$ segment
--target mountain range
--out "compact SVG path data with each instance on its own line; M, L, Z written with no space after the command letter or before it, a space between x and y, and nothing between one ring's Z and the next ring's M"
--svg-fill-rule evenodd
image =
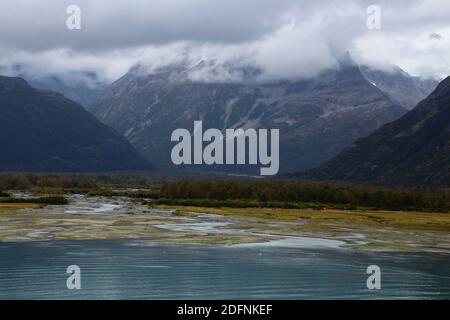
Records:
M450 76L440 83L431 95L422 101L412 110L399 119L385 125L370 135L355 142L334 158L314 170L298 175L308 179L319 180L333 180L386 185L429 186L439 186L450 187Z
M183 128L192 131L194 121L203 120L203 129L254 128L280 129L280 173L301 172L300 176L316 179L385 183L423 183L427 174L416 168L409 178L392 181L375 170L369 172L363 165L357 166L362 154L376 152L367 150L358 155L347 150L360 150L352 144L382 127L398 119L403 119L419 109L407 112L434 89L438 82L411 76L396 66L385 72L355 64L348 55L337 68L328 70L314 78L305 80L261 80L262 70L249 67L228 68L230 73L239 75L240 81L217 80L224 68L213 60L203 60L194 66L174 65L148 72L143 66L136 66L121 78L108 86L99 82L95 73L86 72L73 78L90 81L69 81L58 76L34 77L29 84L20 78L0 77L0 146L7 151L0 161L0 171L100 171L149 169L152 162L159 168L167 170L181 169L171 164L170 155L173 144L169 139L173 130ZM195 166L195 170L234 173L255 174L259 168L242 166ZM67 98L48 89L59 92L84 104L86 108ZM384 136L378 140L380 145L389 144ZM346 170L339 167L340 163L350 166ZM395 161L386 156L386 165ZM404 149L391 148L398 151L400 158ZM428 152L442 150L437 147ZM378 154L383 153L372 145ZM440 132L430 131L435 136Z
M58 93L40 90L34 88L21 78L0 76L0 148L2 152L0 158L0 171L83 172L138 170L150 169L151 165L141 156L134 149L125 138L112 129L101 123L81 106Z
M172 131L179 128L191 130L195 120L202 120L204 129L215 128L222 130L229 128L278 128L280 132L280 173L310 169L330 159L356 140L369 134L383 125L399 118L414 104L431 92L432 82L423 83L418 79L414 79L404 72L377 72L357 65L350 59L342 61L338 68L326 71L313 79L268 81L259 80L259 70L250 68L234 69L232 73L241 75L241 81L203 81L198 79L199 74L219 75L222 70L213 60L204 60L192 67L176 66L162 68L150 74L143 71L139 66L132 69L125 75L105 89L87 109L101 121L126 136L135 148L151 162L164 169L174 169L170 159L170 152L173 145L170 140ZM196 170L236 171L253 174L252 168L234 166L230 169L225 166L217 167L195 166ZM408 93L414 90L414 96ZM389 83L396 83L395 88Z

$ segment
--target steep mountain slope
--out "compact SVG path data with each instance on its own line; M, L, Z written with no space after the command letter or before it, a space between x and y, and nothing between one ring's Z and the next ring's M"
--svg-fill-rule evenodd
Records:
M440 83L434 92L427 98L421 102L411 111L396 121L387 124L367 137L359 140L328 162L303 176L307 178L327 180L338 180L399 185L450 186L450 77Z
M147 161L141 157L125 139L113 130L101 123L76 103L65 98L61 94L34 89L23 79L0 76L0 150L2 150L0 157L0 171L100 171L146 169L150 167Z
M417 77L413 77L398 67L393 67L392 71L383 71L374 69L363 65L360 69L364 77L374 85L387 94L392 101L410 110L416 106L419 102L425 98L435 89L439 82L432 79L424 79Z
M176 67L167 68L148 76L136 68L111 85L88 109L102 121L125 135L129 140L147 159L161 167L171 167L170 151L174 144L170 140L172 130L179 128L185 128L191 131L195 120L203 120L204 129L215 128L222 130L229 128L280 128L280 172L287 172L311 168L329 159L355 140L368 134L386 123L396 119L407 110L391 102L386 95L364 78L358 67L352 64L343 65L340 70L331 70L314 79L305 81L283 81L262 83L254 80L250 69L241 71L244 76L243 82L203 82L192 80L207 67L211 70L211 62L204 61L191 69ZM239 171L239 167L233 166L230 171ZM223 166L214 170L226 170L227 166ZM196 166L203 171L206 167Z

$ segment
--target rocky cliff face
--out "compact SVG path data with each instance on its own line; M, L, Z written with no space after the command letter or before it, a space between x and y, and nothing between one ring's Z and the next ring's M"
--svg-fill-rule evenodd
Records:
M351 64L344 65L338 70L330 70L311 80L295 81L260 82L254 80L255 70L243 70L244 81L237 83L204 82L193 80L191 75L200 71L207 62L202 62L193 68L171 67L149 75L144 74L136 68L114 83L92 104L87 108L102 122L111 126L126 136L133 145L148 159L157 166L164 168L171 168L170 151L173 145L170 141L170 135L174 129L185 128L191 131L194 120L202 120L204 128L217 128L221 130L228 128L280 128L280 173L312 168L331 158L358 138L365 136L386 123L396 119L406 112L404 108L394 103L378 88L365 79L358 66ZM250 172L247 167L232 166L231 171L240 171ZM223 166L214 170L224 170L227 166ZM209 169L201 166L196 168L202 170Z
M418 77L413 77L398 67L392 67L392 70L388 71L382 71L373 69L366 66L360 68L363 75L366 79L382 91L386 93L393 102L402 106L410 110L416 106L420 101L424 99L435 89L439 82L437 80L429 79L422 79Z

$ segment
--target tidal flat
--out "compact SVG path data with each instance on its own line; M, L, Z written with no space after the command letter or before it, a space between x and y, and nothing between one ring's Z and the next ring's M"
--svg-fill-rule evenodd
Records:
M133 239L143 243L174 244L213 244L233 246L267 246L337 248L359 250L418 252L450 252L450 213L363 210L252 208L216 208L160 205L152 206L135 199L124 197L105 197L76 194L68 196L69 204L48 206L29 203L0 204L0 241L12 242L60 240L96 240Z

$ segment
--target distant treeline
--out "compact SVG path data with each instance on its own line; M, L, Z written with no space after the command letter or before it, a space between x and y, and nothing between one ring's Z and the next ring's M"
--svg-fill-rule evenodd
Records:
M155 182L152 178L145 176L121 176L99 175L68 175L32 174L0 174L0 190L23 190L33 188L51 188L74 189L81 189L92 190L110 186L133 187L145 187Z
M152 203L169 204L177 204L215 207L219 206L240 207L315 208L344 208L348 209L367 208L393 210L450 211L450 203L449 190L435 191L422 191L375 187L363 187L340 184L307 182L287 180L266 180L226 179L159 182L148 176L71 175L27 174L0 174L0 196L8 197L7 190L24 190L28 189L36 193L48 194L83 193L89 196L124 196L140 199L158 199Z
M324 205L330 204L332 208L337 205L352 208L360 207L391 210L417 210L450 211L450 196L444 192L426 192L375 187L361 187L346 185L319 183L291 181L237 181L219 180L217 181L191 181L167 182L162 186L158 202L168 204L171 199L184 199L184 205L197 205L199 199L210 200L211 204L234 200L233 204L241 207L246 205L244 199L248 201L249 206L276 207L305 207L301 204L312 203ZM189 203L188 199L194 199ZM204 201L199 203L208 203Z
M77 177L53 175L27 174L2 174L0 177L0 190L25 190L33 187L60 188L84 188L88 189L97 187L98 183L92 177Z

